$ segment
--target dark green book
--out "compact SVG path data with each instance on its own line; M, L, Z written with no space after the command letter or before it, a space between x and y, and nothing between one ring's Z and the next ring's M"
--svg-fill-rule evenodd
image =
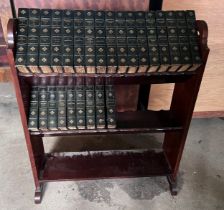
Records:
M159 69L158 72L166 72L170 66L170 59L169 46L167 45L161 45L159 46L160 62L161 64Z
M30 100L29 116L28 123L28 129L32 131L38 131L38 86L33 86L31 91Z
M20 8L18 11L18 26L17 35L16 54L15 58L16 56L15 63L16 67L20 72L24 73L28 73L30 72L28 68L26 67L27 51L27 45L28 27L29 9L25 8Z
M179 44L170 44L169 47L170 52L170 56L171 66L168 71L171 72L176 72L181 66L181 57L180 53Z
M29 69L32 73L40 73L40 70L38 65L39 61L39 47L37 43L29 43L28 41L27 54L27 59L26 64ZM28 39L35 38L33 39L37 39L39 37L40 31L39 20L40 22L40 10L38 9L29 9L29 16L28 35Z
M66 91L65 86L57 86L57 96L58 102L57 100L58 106L58 129L61 130L65 130L67 129L66 120Z
M56 86L48 86L48 129L51 130L58 130L58 120L57 113L58 115L57 104L58 104L57 101L57 97Z
M69 10L64 10L63 12L62 25L63 31L62 29L63 41L63 46L62 50L63 54L62 59L63 71L66 73L74 73L74 59L73 54L74 36L73 38L74 30L74 23L73 18L74 14L73 11Z
M85 89L86 101L86 125L87 129L94 129L96 128L95 115L95 83L95 79L90 77L91 78L86 78L86 85Z
M104 81L102 77L96 77L95 80L95 95L96 113L96 128L98 129L102 129L106 127L105 105L105 88Z
M40 70L44 73L50 73L52 72L51 65L51 48L50 35L51 29L50 31L51 19L51 10L47 9L43 9L45 10L41 10L40 15L40 30L39 49L39 64Z
M47 86L39 86L38 90L39 92L39 129L44 131L48 130L48 97Z
M74 84L75 85L74 81L72 80L70 84L67 87L67 92L66 90L67 94L67 125L68 129L77 129L77 127L76 122L77 124L76 115L76 101L75 88Z
M116 128L116 111L115 94L115 90L113 85L112 84L111 78L107 78L106 81L105 89L106 97L106 114L107 128Z
M86 127L86 118L85 114L86 112L85 107L86 109L85 101L86 103L85 96L85 81L83 77L77 77L76 80L75 92L76 102L76 118L77 122L76 122L78 130L79 129L85 129Z

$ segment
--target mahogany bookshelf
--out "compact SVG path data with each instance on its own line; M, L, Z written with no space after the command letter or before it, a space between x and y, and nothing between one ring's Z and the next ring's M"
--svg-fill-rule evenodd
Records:
M29 131L27 124L27 115L29 107L30 93L31 87L41 78L46 85L50 78L54 80L56 85L59 77L76 77L78 76L89 77L90 75L60 74L54 74L48 75L44 74L36 75L18 73L15 67L14 58L14 50L16 26L16 19L10 19L8 25L8 48L7 52L11 69L12 78L16 94L30 160L36 188L34 197L35 203L41 203L43 185L47 182L54 181L104 178L123 177L167 176L170 186L171 194L176 196L177 192L176 183L178 170L187 135L193 112L208 56L209 50L207 43L208 32L207 25L204 21L197 21L197 28L200 35L200 47L203 63L196 72L169 73L121 75L116 74L112 75L91 75L92 77L112 77L115 85L124 85L140 84L137 111L118 112L117 117L117 129L78 130L56 131ZM128 150L116 151L114 150L93 152L89 151L85 153L52 153L48 154L44 152L43 140L42 137L57 136L92 135L128 134L133 133L151 133L161 132L165 134L162 150ZM161 83L175 83L170 110L166 111L151 111L147 110L149 89L151 84L158 84ZM119 93L116 93L116 97L119 97Z

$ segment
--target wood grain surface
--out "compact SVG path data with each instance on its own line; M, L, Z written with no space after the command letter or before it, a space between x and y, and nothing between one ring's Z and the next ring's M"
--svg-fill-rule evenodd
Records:
M164 0L164 4L163 9L166 10L191 9L196 10L197 19L203 19L208 23L209 31L209 46L211 50L198 98L196 105L195 112L200 112L205 113L212 112L222 113L224 117L224 70L223 66L224 62L224 29L223 25L224 15L224 6L223 1L217 0L209 1L211 0L181 0L181 4L179 0ZM127 10L147 10L149 1L145 0L140 1L136 0L127 0L123 1L115 0L101 0L97 1L93 0L83 0L75 1L71 0L61 1L57 0L51 1L35 0L36 7L65 8L72 4L73 8L86 9L91 8L112 9L117 10L123 8ZM149 108L154 110L167 109L169 108L173 87L171 83L166 85L152 85L151 90ZM11 17L10 5L8 0L0 0L0 16L2 21L4 33L6 36L6 25L9 17ZM21 0L15 0L16 6L23 7L29 7L35 1Z
M208 116L208 112L213 112L211 116L216 116L214 112L215 111L219 117L221 111L224 117L224 67L223 69L224 61L224 29L223 25L224 17L224 2L219 0L196 0L198 1L190 0L181 0L181 4L179 0L164 0L163 10L181 10L192 9L196 11L196 15L197 19L205 20L208 24L209 31L208 42L210 52L207 65L201 86L195 109L195 112L202 112L202 115L207 112L206 116ZM154 110L165 109L169 108L167 104L170 104L170 96L172 95L173 85L168 84L166 85L152 85L151 90L149 108ZM197 116L200 115L200 113L197 113Z

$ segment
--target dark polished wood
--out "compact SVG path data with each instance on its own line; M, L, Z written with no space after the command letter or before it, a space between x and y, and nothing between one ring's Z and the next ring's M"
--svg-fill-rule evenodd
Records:
M7 56L6 51L6 43L4 37L2 25L1 18L0 20L0 67L3 67L8 66Z
M55 84L57 84L59 77L71 78L72 77L93 77L91 78L102 77L105 81L105 78L111 77L114 85L123 85L142 84L144 85L155 84L172 83L183 82L189 79L191 76L196 74L196 72L191 71L193 72L166 72L162 73L158 72L152 73L143 74L145 73L131 74L130 75L124 74L103 74L105 75L99 74L60 74L56 73L48 74L30 74L18 73L18 75L22 77L27 77L27 83L28 81L31 85L35 79L41 80L42 77L47 83L48 85L50 80Z
M163 146L167 159L171 167L172 171L171 179L174 182L177 176L178 170L184 147L188 132L195 104L202 79L207 60L209 52L209 49L207 45L208 30L206 22L202 21L197 21L197 25L200 36L200 47L203 63L203 64L199 69L197 74L193 75L190 79L185 82L181 83L176 83L173 94L171 106L171 110L175 115L184 127L182 132L174 132L166 133Z
M10 0L10 4L12 16L13 18L17 18L15 6L14 0Z
M29 75L19 74L15 68L14 57L14 47L15 20L10 20L8 27L9 41L7 54L9 59L10 67L23 127L28 151L36 187L35 196L35 202L40 204L42 195L43 183L50 181L103 178L120 177L136 177L160 175L167 176L170 184L171 194L174 195L177 193L176 186L176 178L193 111L206 63L209 51L207 44L207 24L203 21L197 21L198 30L200 34L200 47L203 60L203 64L196 73L141 75L142 76L132 75L125 76L117 75L113 75L114 84L119 86L117 98L124 101L118 109L117 120L117 129L85 130L51 131L28 132L27 124L27 115L29 107L29 96L32 85L46 85L51 84L55 85L59 84L67 84L66 81L71 81L71 77L75 77L78 75ZM165 137L162 150L158 152L154 151L140 151L121 153L110 151L106 154L102 152L88 153L85 155L67 153L51 154L45 154L44 150L42 136L64 136L69 135L92 134L131 133L136 133L138 132L165 132ZM150 85L154 83L167 83L169 82L175 82L175 87L172 99L171 108L169 111L143 111L136 105L139 103L146 105L146 98L145 94L148 94ZM130 100L123 96L119 91L126 88L128 85L138 87L128 95ZM138 93L140 89L140 94L135 95L134 91ZM136 84L142 84L141 88ZM81 75L86 77L91 75ZM130 106L133 100L135 102Z
M140 151L136 150L134 151L115 151L81 152L80 154L74 153L61 153L55 154L53 153L46 156L46 162L44 166L40 180L42 182L66 180L93 179L99 178L128 177L139 177L169 175L170 173L169 165L167 164L166 159L162 151Z
M11 76L13 83L19 109L25 137L28 152L35 184L36 188L36 189L40 188L39 175L39 169L40 169L43 162L44 155L44 151L43 142L41 137L31 137L29 131L28 132L27 119L27 112L26 103L24 100L24 94L22 91L23 89L21 85L20 80L18 76L17 71L15 67L14 56L14 47L15 41L14 43L15 27L15 20L11 19L8 24L8 45L7 54L9 63L11 70Z

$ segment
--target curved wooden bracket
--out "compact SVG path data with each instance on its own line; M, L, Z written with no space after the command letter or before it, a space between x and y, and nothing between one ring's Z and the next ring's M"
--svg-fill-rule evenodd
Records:
M12 49L12 51L15 47L15 39L16 35L15 37L16 31L17 19L9 19L7 26L7 47L8 49Z
M197 29L199 32L200 39L199 39L201 50L202 60L204 61L206 60L207 62L207 56L209 52L208 43L208 28L207 23L203 20L197 20L196 23Z

